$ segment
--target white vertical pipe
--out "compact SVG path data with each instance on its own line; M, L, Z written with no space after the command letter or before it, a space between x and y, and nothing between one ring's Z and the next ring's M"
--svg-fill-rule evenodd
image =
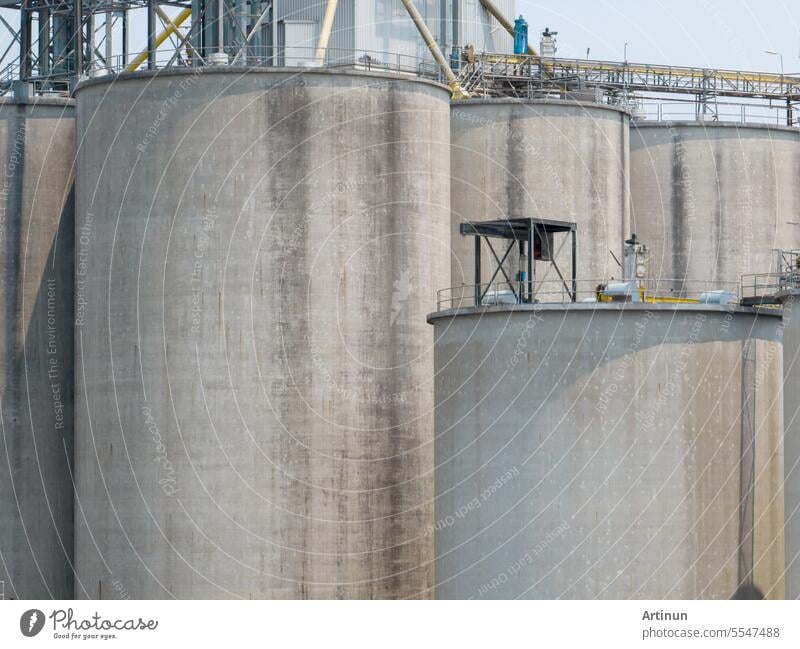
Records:
M315 58L316 62L321 66L324 62L326 53L334 21L338 0L328 0L316 51Z

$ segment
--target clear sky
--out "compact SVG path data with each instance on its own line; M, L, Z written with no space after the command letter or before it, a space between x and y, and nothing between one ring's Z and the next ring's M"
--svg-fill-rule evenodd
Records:
M539 33L546 27L559 32L559 56L585 58L587 48L591 48L590 57L594 59L623 60L625 45L628 41L628 59L633 62L656 63L777 72L781 69L779 57L766 54L767 49L782 52L786 73L800 73L800 0L564 0L550 1L516 0L517 13L522 13L529 22L532 43L538 45ZM135 12L131 48L136 51L145 46L144 11ZM4 50L10 38L5 29L0 28L0 44ZM16 26L18 13L6 10L0 12Z
M800 73L800 0L559 0L555 2L517 0L517 11L528 20L532 44L538 44L539 34L545 26L558 32L559 56L585 58L587 48L591 48L590 57L594 59L623 60L624 46L628 42L628 60L636 62L769 71L780 71L779 57L766 54L765 50L782 51L786 73Z

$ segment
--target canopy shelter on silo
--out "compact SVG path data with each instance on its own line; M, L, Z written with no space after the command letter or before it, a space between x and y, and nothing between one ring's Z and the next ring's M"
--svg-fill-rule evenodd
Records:
M550 262L573 303L577 298L577 258L576 223L536 218L517 218L490 221L468 222L460 224L461 235L475 237L475 306L482 305L487 294L492 288L498 275L502 274L505 283L511 291L511 295L517 303L531 303L535 301L536 261ZM566 240L556 248L555 242L556 235L566 235L572 248L570 276L566 278L556 262L556 257ZM483 247L482 242L486 242L486 247L497 265L488 283L481 283ZM502 256L491 242L498 239L506 241ZM511 266L519 269L517 280L512 279L507 270ZM517 263L514 267L510 262L514 259L515 250Z

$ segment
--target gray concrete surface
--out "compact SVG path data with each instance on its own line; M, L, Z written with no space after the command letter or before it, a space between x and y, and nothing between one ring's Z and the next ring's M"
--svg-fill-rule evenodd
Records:
M541 305L513 310L500 307L431 316L436 338L436 598L645 599L727 599L750 578L770 599L784 597L782 394L781 318L698 306L649 305L645 306Z
M452 161L452 210L451 229L453 245L452 271L453 285L474 284L473 241L458 234L461 222L521 218L540 218L577 222L578 277L585 279L620 278L621 271L609 251L621 259L624 239L629 235L629 115L621 110L596 104L571 101L520 101L504 100L471 100L454 104L451 113ZM570 244L566 243L557 259L563 272L569 272L571 260ZM537 263L538 279L559 280L549 263ZM557 238L556 248L564 239ZM487 251L485 259L492 259Z
M73 445L73 209L72 180L75 151L75 116L73 103L66 100L40 99L34 103L6 100L0 103L0 147L3 169L0 195L0 365L0 573L6 599L72 598L73 512L72 463Z
M738 283L742 274L775 272L773 249L800 249L800 182L800 133L795 128L698 123L652 124L636 122L631 133L631 226L651 249L650 276Z
M782 296L784 307L784 406L785 490L786 599L800 599L800 291L787 291Z
M280 71L206 70L199 74L173 72L88 82L77 89L79 135L88 139L78 157L77 232L86 231L85 264L78 270L78 293L86 298L76 317L77 407L76 416L78 596L95 598L345 598L430 597L433 583L433 536L426 533L432 520L433 338L424 316L435 306L435 290L449 282L449 92L439 85L378 74Z

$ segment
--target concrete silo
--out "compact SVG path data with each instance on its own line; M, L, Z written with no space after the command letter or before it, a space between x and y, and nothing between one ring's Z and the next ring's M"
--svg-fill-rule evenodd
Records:
M451 231L453 246L452 273L453 285L474 283L472 240L459 234L459 224L469 221L491 221L508 218L542 218L577 223L577 271L581 279L604 279L622 276L612 254L621 259L623 241L629 233L629 115L620 109L600 104L558 100L524 101L509 99L477 99L455 103L452 110L451 129L452 148ZM572 254L568 247L557 256L560 267L569 268ZM557 280L556 274L549 274L547 280Z
M0 300L3 314L0 318L0 420L1 426L0 464L0 586L6 599L67 599L73 596L73 494L71 468L73 448L73 209L72 180L75 149L73 102L56 98L39 98L30 101L7 99L0 103L0 149L3 161L3 181L0 193Z
M435 289L449 273L449 91L428 81L374 73L209 68L194 72L174 70L86 82L77 89L78 133L87 140L78 158L77 215L88 242L77 288L85 304L76 317L77 373L77 593L82 597L185 598L368 598L429 596L433 583L433 539L424 533L432 518L433 350L425 315L435 303Z
M779 297L783 305L784 337L784 377L785 467L785 514L786 574L786 599L800 599L800 404L797 399L800 394L800 290L795 289L783 290Z
M438 598L729 599L741 584L755 584L769 599L784 597L783 513L782 357L780 318L741 308L660 304L576 305L532 305L444 311L430 317L436 336L436 574Z
M631 132L631 228L651 247L650 268L655 277L738 283L742 274L770 272L774 267L774 249L800 249L800 223L797 216L800 211L800 131L788 127L699 122L655 123L637 122Z

